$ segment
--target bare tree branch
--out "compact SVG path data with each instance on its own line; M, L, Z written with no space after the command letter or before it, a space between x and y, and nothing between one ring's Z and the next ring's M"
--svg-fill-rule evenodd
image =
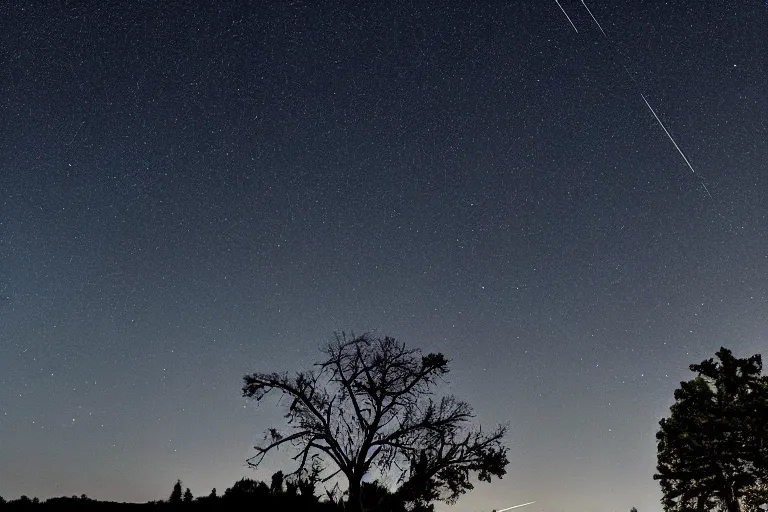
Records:
M434 388L448 373L448 361L441 353L424 355L389 337L373 338L367 335L349 338L342 332L324 351L326 359L315 365L316 371L298 373L293 378L275 373L255 373L244 377L243 395L259 401L273 390L291 399L285 418L292 432L284 436L274 429L268 429L269 443L256 447L257 454L248 460L249 465L258 466L269 452L289 443L298 451L293 458L299 464L292 475L303 475L310 459L318 481L327 481L342 472L349 483L348 493L351 510L361 510L361 479L374 465L382 474L394 476L401 486L392 496L402 502L427 503L440 499L451 502L472 488L469 478L471 473L488 482L494 476L501 478L505 473L507 449L501 444L507 428L502 425L488 435L470 425L474 417L470 405L451 396L433 399ZM336 466L336 470L321 478L326 467L316 463L318 457L326 457Z

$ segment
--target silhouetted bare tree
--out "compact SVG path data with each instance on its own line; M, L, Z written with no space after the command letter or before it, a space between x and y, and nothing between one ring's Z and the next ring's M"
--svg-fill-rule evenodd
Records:
M487 433L470 425L474 415L469 405L451 396L436 399L431 396L437 383L449 372L447 359L440 353L425 355L390 337L374 338L367 335L347 338L342 332L324 349L325 359L312 370L295 374L257 373L244 376L243 395L257 400L274 391L289 398L287 420L290 432L284 434L275 428L269 428L265 445L256 447L257 453L248 463L257 467L266 454L284 445L296 448L297 473L301 473L313 461L322 460L335 466L326 480L341 472L348 482L348 507L353 511L361 510L361 480L374 466L385 476L394 476L399 486L394 494L399 499L413 503L428 503L435 500L454 502L462 494L474 488L469 479L472 473L484 481L503 476L508 462L502 439L507 429L502 425Z

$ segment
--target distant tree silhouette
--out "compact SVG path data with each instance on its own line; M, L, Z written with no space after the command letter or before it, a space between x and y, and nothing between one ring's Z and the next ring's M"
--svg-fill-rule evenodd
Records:
M31 509L35 504L36 506L40 501L34 501L27 496L22 494L17 500L12 500L5 505L10 510L26 510ZM37 500L37 498L34 499Z
M269 494L269 487L264 483L247 478L243 478L236 482L232 487L227 489L224 494L224 498L233 499L238 499L256 496L264 496Z
M213 488L211 492L208 497L212 499L218 498L217 497L217 493L216 488Z
M169 503L174 504L178 504L182 503L182 484L180 480L178 480L174 485L172 492L169 498Z
M283 492L284 475L282 471L277 471L272 475L271 479L270 492L275 493L279 493Z
M632 507L630 510L630 512L638 512L638 511L636 507Z
M104 502L77 495L49 498L42 503L39 499L25 496L7 503L0 499L0 507L3 511L14 512L24 512L36 510L45 510L51 512L67 512L74 510L82 512L160 512L186 510L194 512L218 512L222 510L251 510L258 512L284 510L288 511L299 510L303 512L342 512L338 506L309 495L290 494L286 492L271 493L268 486L264 483L248 479L243 479L233 485L234 492L229 489L224 493L226 497L219 498L214 492L207 496L188 500L186 490L182 495L182 502L171 504L168 500L143 503L126 503Z
M305 471L301 474L294 475L298 489L302 497L315 501L317 500L316 491L316 487L320 480L320 474L323 470L317 462L307 471Z
M309 498L316 499L316 482L304 479L298 479L296 483L301 496Z
M314 366L318 369L295 374L257 373L244 376L243 394L258 401L270 392L275 391L289 398L287 419L290 432L283 434L275 428L268 429L266 445L256 447L257 454L247 462L256 468L267 453L285 445L296 447L297 474L304 472L308 464L324 461L335 469L326 479L341 472L348 482L348 511L356 512L362 509L361 480L373 467L383 475L394 476L399 486L394 493L400 501L415 504L427 504L438 499L452 504L462 494L472 489L471 473L484 481L503 476L508 462L502 440L507 427L501 426L488 433L469 425L474 416L469 405L449 395L436 401L431 395L435 386L449 372L447 359L440 353L425 355L390 337L374 338L367 335L347 338L342 332L324 349L325 359Z
M284 478L283 483L288 489L281 492L282 487L276 486L281 477L274 478L275 486L272 490L266 483L245 478L237 482L230 488L225 491L222 498L213 500L206 498L207 502L198 505L198 510L255 510L259 511L286 510L300 510L304 512L342 512L340 508L334 504L319 500L315 495L296 492L298 488L298 477Z
M718 361L711 359L690 366L691 370L699 375L691 381L683 382L675 392L675 403L671 408L670 417L661 420L658 434L657 474L653 477L661 482L664 508L669 511L705 511L717 508L730 512L739 512L744 508L759 506L761 486L768 484L768 378L761 376L762 366L761 355L756 355L746 359L736 359L729 350L722 348L716 354Z
M385 505L392 509L392 494L389 489L378 481L374 480L361 483L361 501L364 510L375 510L383 508ZM392 512L395 512L393 508Z
M186 489L183 496L183 502L186 503L191 503L193 500L193 496L190 489L186 487Z

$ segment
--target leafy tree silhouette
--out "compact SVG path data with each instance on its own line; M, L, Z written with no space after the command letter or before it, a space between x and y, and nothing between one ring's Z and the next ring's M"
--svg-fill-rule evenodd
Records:
M283 491L284 475L282 471L277 471L272 475L271 480L270 490L273 494L282 493Z
M301 496L312 501L317 501L316 491L316 487L320 480L319 476L322 470L318 464L313 464L312 468L304 473L295 475L295 481Z
M217 493L216 488L213 488L211 492L208 497L212 499L216 499L217 497Z
M186 487L186 489L183 496L183 502L186 503L191 503L193 500L193 496L190 489Z
M241 499L251 497L262 497L269 494L269 488L266 484L247 478L243 478L236 482L232 487L225 490L224 498L231 499Z
M7 503L7 508L10 510L25 510L30 509L33 505L37 505L40 501L35 498L36 502L25 495L21 495L17 500L13 500Z
M768 377L761 376L762 362L760 354L744 359L735 358L729 350L722 348L716 353L717 363L712 358L690 366L691 370L699 375L692 380L683 382L675 392L675 403L671 406L670 417L662 419L658 433L657 474L653 477L661 482L663 496L662 503L667 511L703 511L717 508L730 512L740 512L743 506L750 507L761 500L759 489L768 482Z
M434 505L422 502L405 502L400 494L391 492L389 488L378 481L378 480L367 482L363 482L361 486L361 499L364 510L378 510L390 512L434 512Z
M275 428L268 429L266 445L256 447L257 454L247 462L257 468L267 453L285 445L296 447L297 474L302 474L309 464L332 465L326 480L340 473L347 479L347 510L354 512L362 510L361 479L374 467L384 476L394 476L400 487L394 492L400 501L424 505L436 500L454 503L460 495L474 488L469 476L474 473L481 481L490 481L493 476L501 478L505 473L507 448L501 443L507 429L503 425L488 433L471 425L474 415L469 405L449 395L437 400L432 398L433 389L449 372L447 359L440 353L425 355L390 337L374 338L367 335L349 338L342 332L324 349L325 359L315 365L316 369L290 376L276 373L254 373L244 377L243 395L258 401L273 390L288 397L290 403L286 417L290 431L284 435Z
M768 505L768 484L764 483L750 486L744 491L744 507L747 512L765 512L765 506Z
M172 492L169 498L169 503L174 504L178 504L182 503L182 484L180 480L178 480L174 485Z

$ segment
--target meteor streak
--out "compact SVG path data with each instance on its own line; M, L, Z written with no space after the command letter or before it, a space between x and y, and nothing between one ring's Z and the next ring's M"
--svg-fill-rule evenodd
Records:
M712 199L712 196L708 189L705 182L695 170L690 162L684 153L665 126L640 89L640 85L630 71L626 65L622 63L623 68L638 90L645 104L665 133L683 159L685 163L692 173L699 180L707 195ZM585 0L580 0L586 10L605 38L610 42L613 49L620 57L623 57L622 53L608 36L594 15L585 2ZM578 31L567 13L558 0L555 0L558 5L576 32Z
M695 176L700 177L696 172L683 152L673 138L653 109L643 94L641 92L641 97L655 118L684 160L688 167ZM704 181L699 178L699 180L702 184L707 194L711 199L712 197Z
M532 502L525 503L498 510L497 512L503 512L522 507L532 504L536 503L536 501L532 501Z
M571 19L565 10L560 3L559 0L555 0L557 4L575 31L578 33L578 31Z
M581 0L581 2L591 17L598 27L601 32L606 38L608 37L595 17L589 8L584 1L585 0Z

